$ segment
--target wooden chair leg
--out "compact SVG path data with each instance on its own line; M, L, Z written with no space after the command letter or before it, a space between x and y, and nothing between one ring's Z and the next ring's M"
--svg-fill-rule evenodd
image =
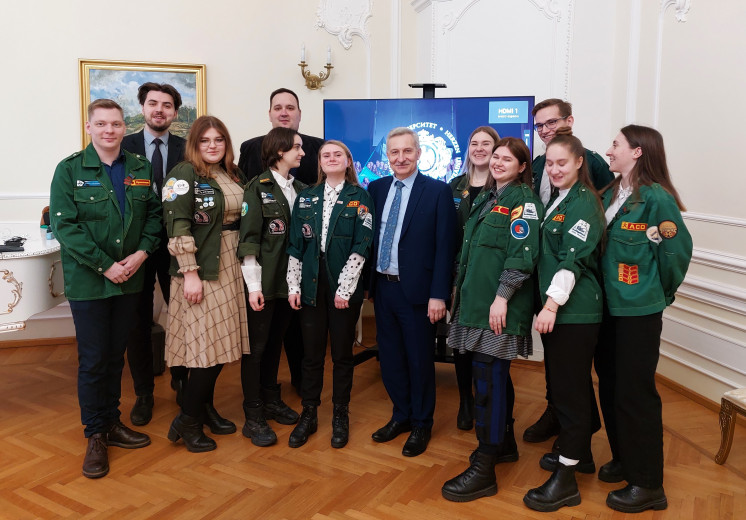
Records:
M721 401L721 407L719 419L721 431L721 443L720 448L714 460L718 464L723 464L726 460L731 449L734 434L735 422L734 412L735 412L733 404L729 401L723 398Z

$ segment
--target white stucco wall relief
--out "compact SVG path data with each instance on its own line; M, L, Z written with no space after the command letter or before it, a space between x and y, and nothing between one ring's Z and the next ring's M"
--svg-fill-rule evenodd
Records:
M347 50L352 46L354 35L359 37L368 44L370 37L367 28L367 22L371 16L372 6L372 0L321 0L317 12L316 25L331 34L337 36L339 43Z

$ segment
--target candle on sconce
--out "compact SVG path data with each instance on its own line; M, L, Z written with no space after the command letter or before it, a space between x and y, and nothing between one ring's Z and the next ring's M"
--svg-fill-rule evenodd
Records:
M331 65L331 48L332 47L328 46L327 51L327 64Z
M301 61L304 62L305 62L305 45L303 42L301 50Z

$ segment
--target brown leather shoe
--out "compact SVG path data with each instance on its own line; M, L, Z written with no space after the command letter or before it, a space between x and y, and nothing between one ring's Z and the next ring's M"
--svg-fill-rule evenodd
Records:
M120 422L115 422L110 428L106 435L108 445L129 449L140 448L149 445L151 441L148 435L138 432L132 430Z
M82 468L82 473L85 477L93 479L102 477L108 474L109 470L106 434L102 433L97 433L88 438L88 444Z

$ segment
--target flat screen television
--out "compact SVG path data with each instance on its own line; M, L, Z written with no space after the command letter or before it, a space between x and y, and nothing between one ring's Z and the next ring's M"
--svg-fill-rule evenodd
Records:
M360 182L364 187L371 181L391 173L386 156L385 139L388 132L395 127L405 126L418 132L422 153L419 163L420 171L430 176L447 182L454 176L459 174L468 149L467 141L472 131L479 126L488 125L494 128L501 137L513 136L522 139L533 153L533 119L531 114L534 104L534 96L503 97L372 99L324 99L324 139L336 139L345 143L351 150Z

